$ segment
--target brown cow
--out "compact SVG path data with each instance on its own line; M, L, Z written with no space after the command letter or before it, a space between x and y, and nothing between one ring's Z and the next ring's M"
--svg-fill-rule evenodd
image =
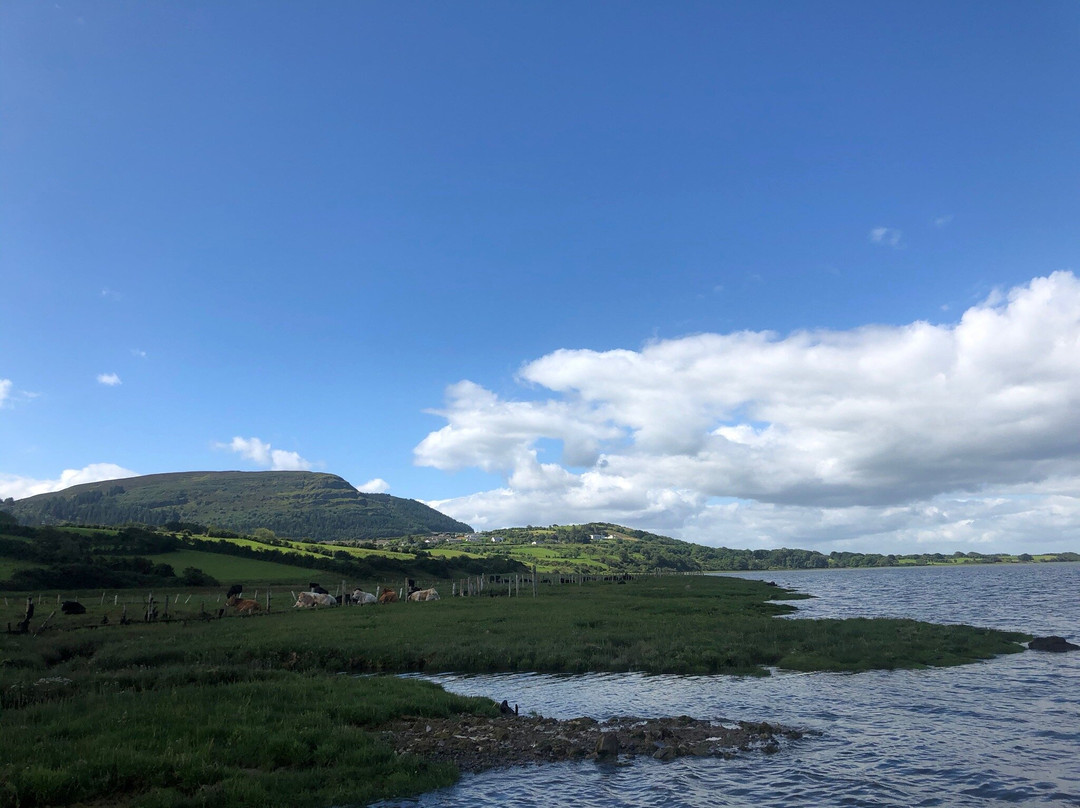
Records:
M385 589L380 595L378 599L380 604L385 604L397 602L398 598L397 592L391 589Z
M235 595L227 599L226 604L234 608L240 614L252 614L263 610L258 602L252 599L242 599Z

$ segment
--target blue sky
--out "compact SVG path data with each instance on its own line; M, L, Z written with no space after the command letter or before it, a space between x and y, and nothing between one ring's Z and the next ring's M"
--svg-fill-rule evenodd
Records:
M480 528L604 519L711 544L909 551L1080 550L1080 283L1076 276L1080 202L1080 7L1073 3L650 3L60 2L0 5L0 497L18 497L100 477L200 469L306 468L337 473L359 487L424 500Z

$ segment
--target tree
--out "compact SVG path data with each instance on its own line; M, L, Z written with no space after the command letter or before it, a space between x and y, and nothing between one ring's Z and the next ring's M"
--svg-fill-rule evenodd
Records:
M184 569L179 582L185 586L194 586L198 587L217 586L219 582L213 577L208 575L198 568L192 567L188 567Z
M279 540L274 531L264 527L258 527L252 533L252 538L257 541L268 544L274 544Z

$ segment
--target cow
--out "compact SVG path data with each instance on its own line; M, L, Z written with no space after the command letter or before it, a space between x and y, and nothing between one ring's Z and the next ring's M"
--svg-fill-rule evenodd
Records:
M312 608L318 606L337 606L337 599L327 593L309 592L301 592L294 606L296 608Z
M430 589L416 590L408 595L408 600L413 602L434 601L439 600L440 596L434 588L428 588Z
M308 591L314 594L321 594L325 595L329 594L328 591L317 583L313 582L309 584L309 589Z
M359 605L374 604L378 601L374 594L362 591L360 588L353 591L351 597L352 603Z
M263 610L258 602L252 599L242 599L235 595L227 599L226 604L234 608L240 614L253 614Z
M387 604L397 602L399 598L396 592L392 589L385 589L378 598L378 602L381 604Z
M226 595L227 599L238 596L242 595L243 589L243 585L238 584L230 587Z
M86 608L80 603L76 601L63 601L61 608L62 613L67 615L84 614L86 613Z

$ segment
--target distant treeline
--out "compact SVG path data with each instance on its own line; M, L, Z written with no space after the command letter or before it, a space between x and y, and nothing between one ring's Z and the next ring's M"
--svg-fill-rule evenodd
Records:
M32 562L35 566L16 570L8 581L0 581L0 589L21 590L69 588L117 588L159 586L214 586L219 582L196 567L188 567L179 576L170 564L155 562L145 556L178 550L181 544L176 538L137 527L124 528L118 531L70 530L25 527L5 521L0 524L6 536L0 536L0 557Z
M493 531L507 544L523 544L555 542L583 545L578 555L596 559L619 571L647 571L657 569L679 571L760 571L766 570L909 566L955 563L979 563L1028 562L1036 560L1032 555L983 554L971 552L909 554L905 555L845 552L821 553L817 551L785 548L752 550L708 547L609 523L594 522L581 525L515 528ZM1039 555L1040 561L1080 561L1080 553L1065 552Z

